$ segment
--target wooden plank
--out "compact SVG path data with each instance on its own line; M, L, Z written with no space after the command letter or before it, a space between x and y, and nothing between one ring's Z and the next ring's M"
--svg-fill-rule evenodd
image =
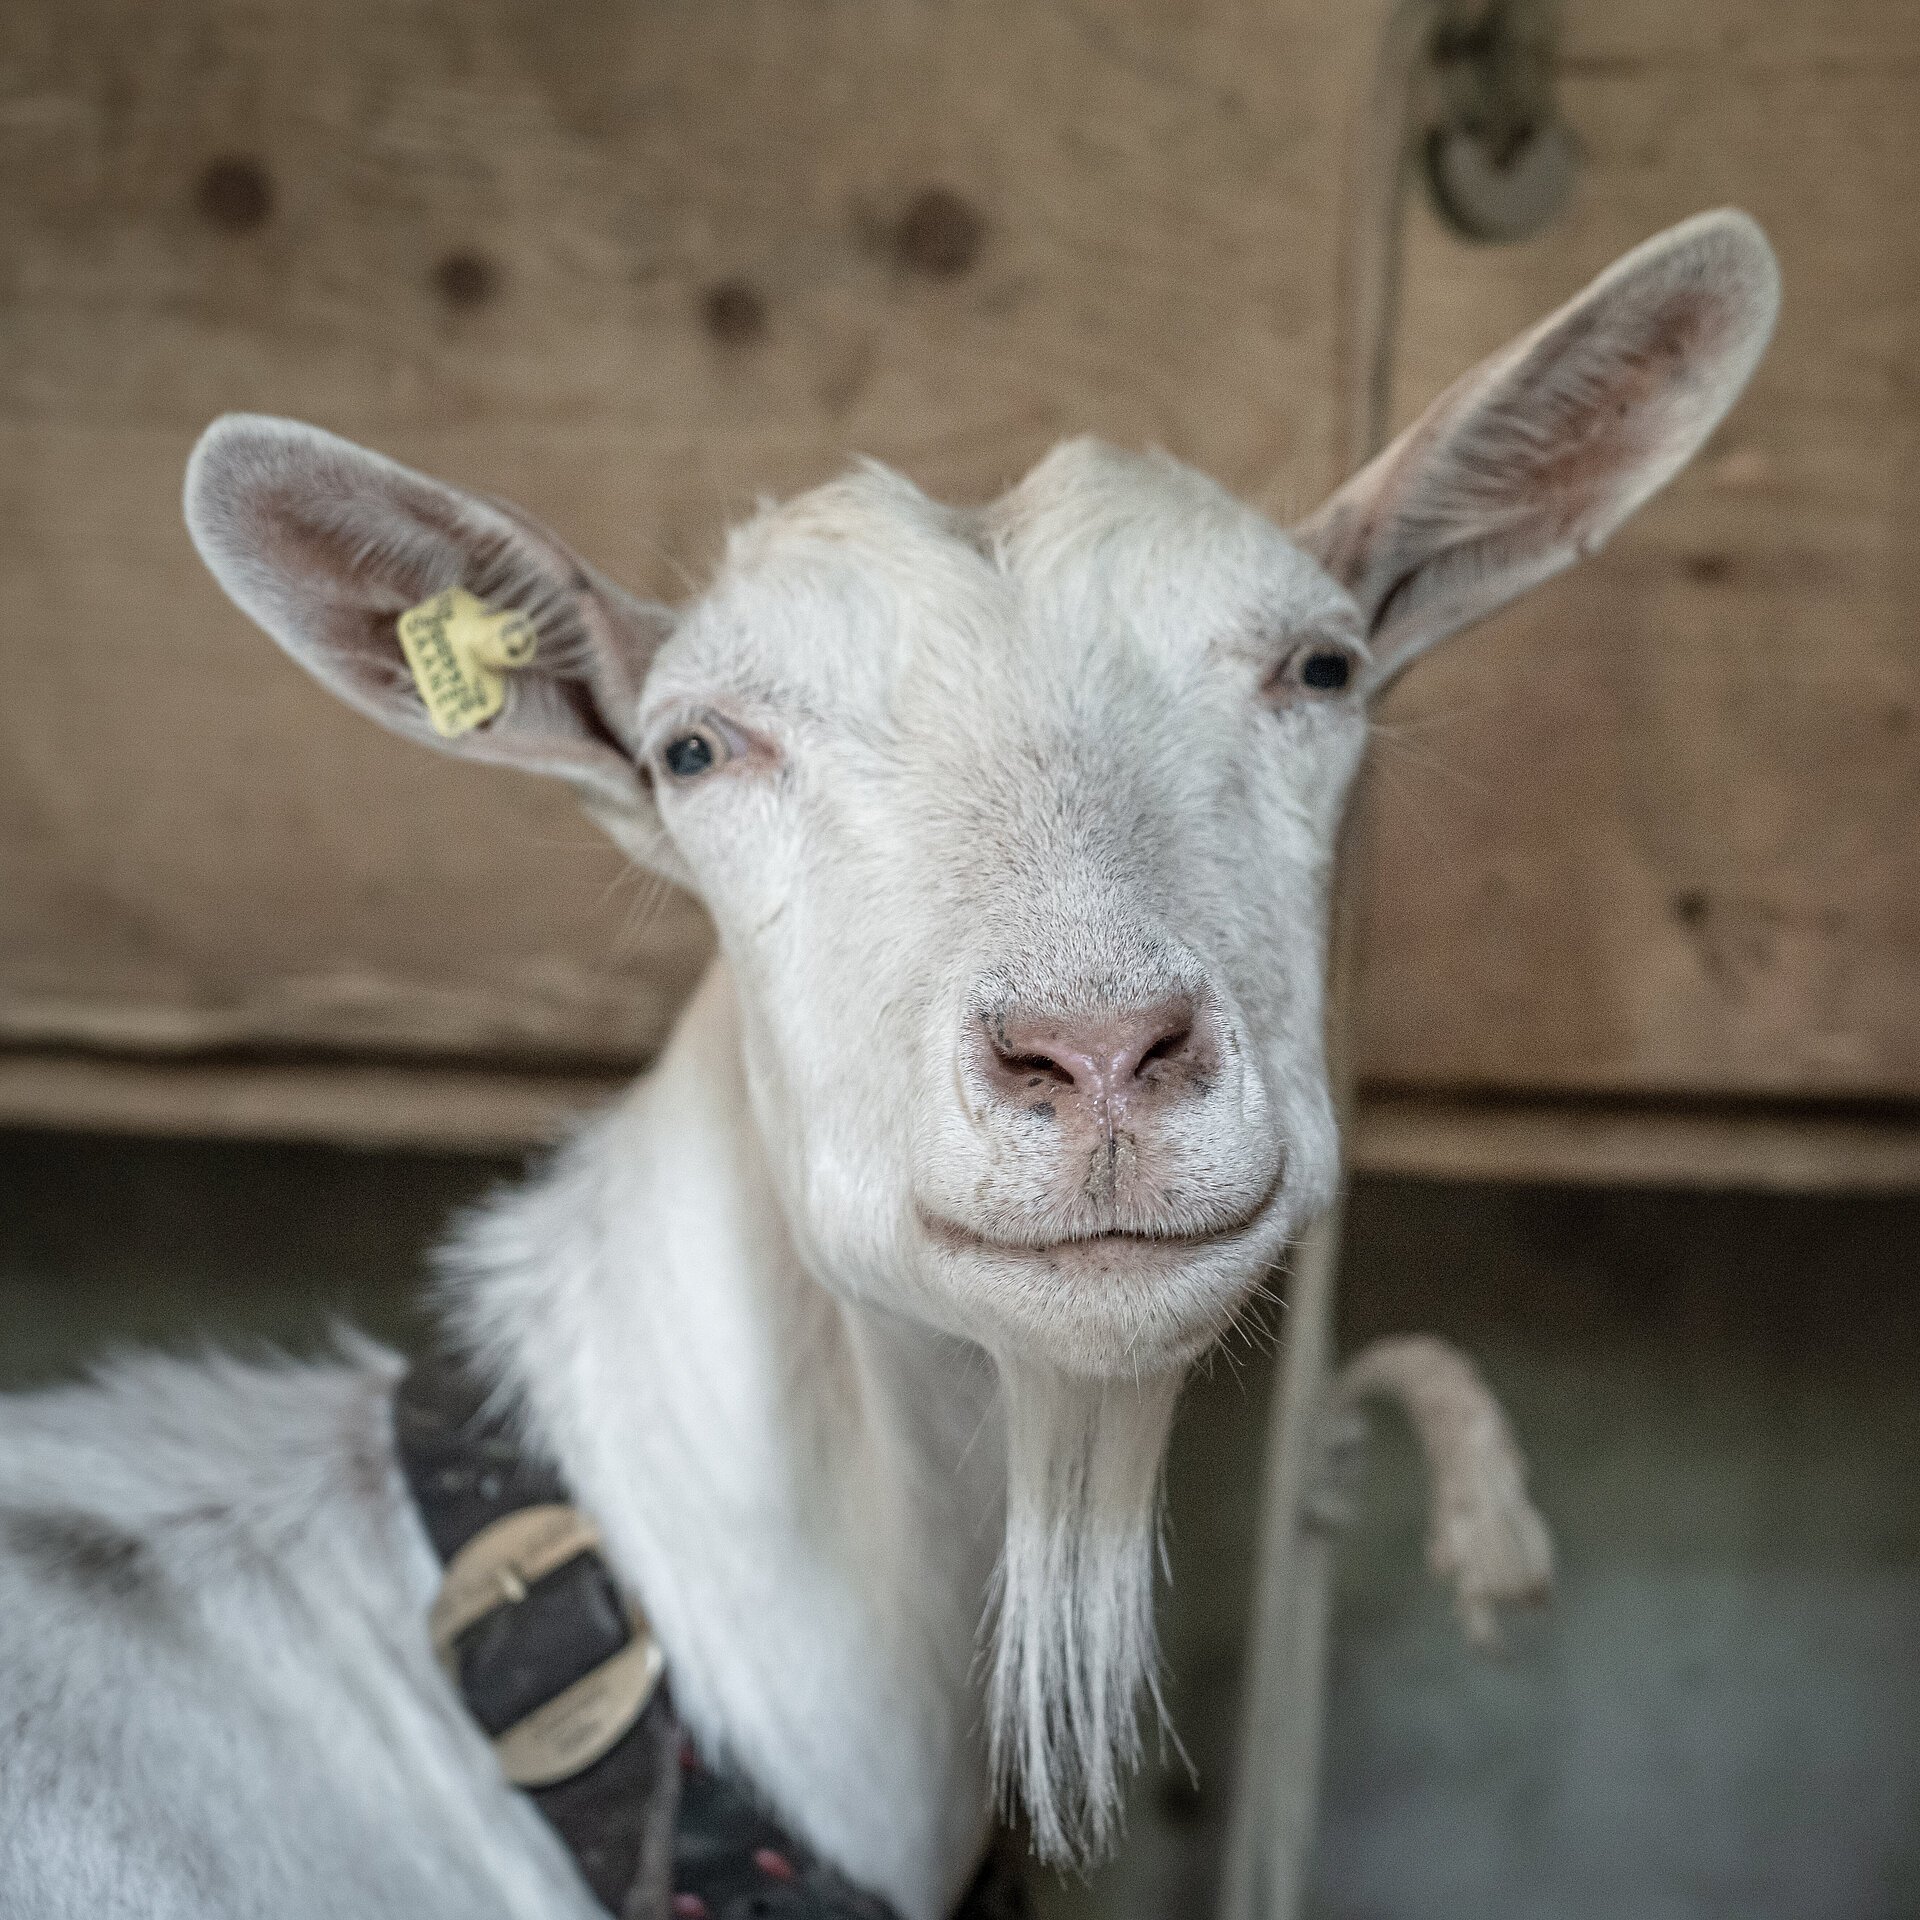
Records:
M551 1144L592 1109L617 1097L628 1082L615 1076L356 1062L233 1063L0 1053L0 1125L202 1138L262 1138L369 1148L407 1147L476 1152L510 1152Z
M1376 14L1228 0L1102 0L1039 10L1005 0L530 6L24 0L0 16L0 554L8 580L7 698L0 702L0 1041L171 1050L266 1045L612 1065L654 1049L707 951L698 909L671 895L654 908L556 791L420 755L333 706L218 599L178 527L178 471L195 430L231 405L302 413L474 484L518 495L636 586L677 595L758 491L791 491L868 450L956 497L987 493L1064 431L1162 443L1284 514L1318 497L1341 446L1334 209L1348 102ZM1920 667L1904 579L1920 485L1920 239L1906 213L1920 184L1920 11L1905 3L1566 1L1564 103L1588 156L1570 218L1526 248L1465 248L1415 208L1397 389L1401 415L1649 230L1715 200L1749 204L1777 237L1788 280L1782 333L1753 393L1702 461L1591 565L1411 675L1385 719L1363 1071L1399 1088L1911 1099L1920 1089ZM902 216L939 186L981 218L975 257L948 245Z
M1920 1111L1858 1112L1762 1105L1727 1108L1676 1108L1631 1101L1570 1102L1541 1099L1482 1102L1375 1093L1362 1103L1352 1152L1356 1172L1451 1180L1739 1189L1796 1193L1920 1192Z
M0 19L0 538L11 638L0 718L0 1042L164 1049L276 1045L568 1061L633 1060L656 1047L708 949L698 911L672 896L653 909L556 789L424 755L334 705L224 603L188 548L177 511L181 468L196 431L230 407L306 416L452 478L518 498L631 586L678 597L758 495L798 490L871 453L954 498L989 495L1067 432L1164 445L1253 495L1304 505L1333 477L1332 307L1339 124L1331 103L1363 32L1303 3L1109 1L1041 9L1013 0L889 0L378 4L378 0L19 0Z
M1920 1111L1850 1112L1819 1108L1672 1107L1632 1101L1464 1100L1400 1091L1363 1091L1349 1138L1351 1168L1356 1174L1470 1180L1744 1188L1788 1192L1920 1191ZM251 1062L170 1061L64 1053L0 1052L0 1125L134 1132L187 1137L259 1137L353 1145L513 1151L548 1143L629 1084L624 1074L353 1061Z
M1562 103L1586 154L1573 208L1547 235L1520 248L1466 248L1416 208L1406 265L1396 410L1402 417L1642 236L1701 207L1736 202L1763 220L1781 253L1786 298L1778 337L1752 389L1699 461L1588 564L1424 664L1393 697L1375 763L1385 802L1367 951L1364 1074L1405 1087L1901 1098L1920 1092L1920 666L1910 565L1920 518L1920 233L1909 213L1920 191L1920 11L1904 0L1762 6L1755 0L1564 0Z

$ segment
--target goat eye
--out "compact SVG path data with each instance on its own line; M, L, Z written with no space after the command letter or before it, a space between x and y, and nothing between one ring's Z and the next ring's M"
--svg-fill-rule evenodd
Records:
M1307 654L1300 666L1300 678L1303 685L1314 690L1329 691L1342 689L1349 683L1352 662L1344 652L1331 649L1316 649Z
M677 779L691 780L725 762L728 754L724 741L712 729L698 728L676 737L667 744L661 756L669 772Z
M1288 653L1266 682L1266 693L1283 701L1289 696L1333 695L1345 691L1353 683L1356 661L1353 652L1346 647L1322 641L1303 644Z

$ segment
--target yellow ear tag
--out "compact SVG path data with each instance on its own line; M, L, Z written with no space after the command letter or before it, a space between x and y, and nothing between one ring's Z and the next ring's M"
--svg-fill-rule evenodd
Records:
M505 703L505 672L529 665L537 648L537 631L526 614L494 607L462 588L451 588L415 606L399 616L397 636L436 733L445 738L455 738L494 717Z

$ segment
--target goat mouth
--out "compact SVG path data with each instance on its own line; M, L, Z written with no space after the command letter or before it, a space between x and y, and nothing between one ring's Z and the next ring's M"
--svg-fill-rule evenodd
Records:
M1150 1229L1116 1229L1048 1238L1005 1238L982 1233L916 1203L917 1222L931 1238L953 1251L991 1254L1002 1257L1051 1259L1122 1254L1148 1258L1172 1258L1228 1247L1250 1238L1265 1220L1279 1198L1285 1175L1284 1158L1270 1185L1249 1210L1219 1227L1196 1233L1176 1233Z

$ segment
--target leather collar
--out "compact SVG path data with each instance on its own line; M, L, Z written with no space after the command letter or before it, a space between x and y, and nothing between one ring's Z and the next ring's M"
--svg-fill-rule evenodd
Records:
M450 1576L443 1603L464 1566L498 1591L452 1609L442 1657L469 1711L496 1744L511 1777L529 1778L511 1759L527 1749L526 1728L542 1733L533 1773L573 1764L567 1744L590 1756L571 1771L522 1787L558 1834L602 1908L622 1920L895 1920L887 1903L853 1885L781 1830L746 1785L705 1766L680 1730L657 1661L645 1696L605 1686L624 1721L591 1722L598 1675L635 1670L647 1623L622 1595L591 1534L530 1510L571 1513L570 1495L556 1470L522 1443L512 1414L461 1361L441 1350L416 1363L395 1392L394 1427L398 1460L429 1538ZM955 1920L1025 1920L1025 1891L1006 1849L996 1848L963 1903ZM519 1545L532 1533L552 1544L550 1556Z

